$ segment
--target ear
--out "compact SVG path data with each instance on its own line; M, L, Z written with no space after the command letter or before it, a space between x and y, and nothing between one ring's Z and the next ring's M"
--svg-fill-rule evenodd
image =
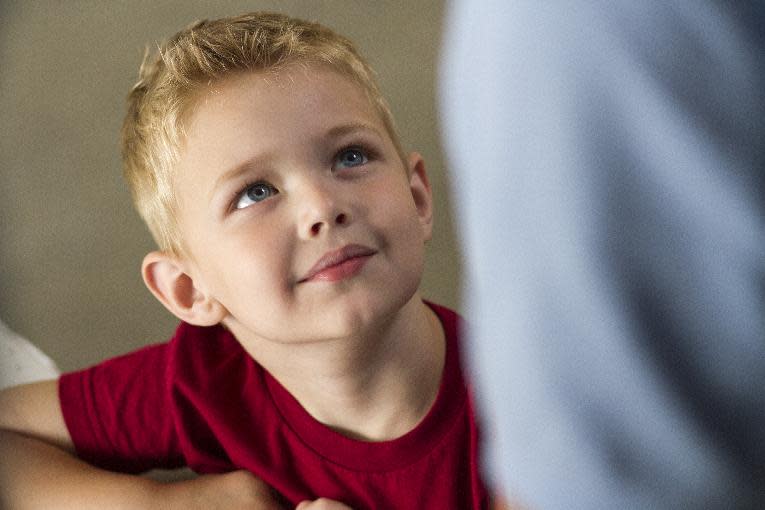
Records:
M414 152L409 155L408 164L409 186L420 221L422 227L425 240L430 240L432 236L433 220L433 206L432 193L425 167L424 159L419 153Z
M150 253L144 258L142 266L142 273L145 284L156 298L174 315L185 322L199 326L209 326L217 324L227 315L227 311L223 305L198 287L180 259L164 252L155 251Z

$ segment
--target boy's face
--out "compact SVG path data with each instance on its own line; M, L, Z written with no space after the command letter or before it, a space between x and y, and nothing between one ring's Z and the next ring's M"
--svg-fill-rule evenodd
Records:
M361 89L351 81L327 69L292 67L277 74L247 73L215 84L196 101L187 121L187 134L174 184L178 199L179 224L187 255L188 270L198 290L212 296L229 312L223 322L245 343L248 338L292 342L345 337L362 332L388 318L416 295L422 272L424 243L431 235L431 199L422 161L415 154L407 164L402 162L382 122Z

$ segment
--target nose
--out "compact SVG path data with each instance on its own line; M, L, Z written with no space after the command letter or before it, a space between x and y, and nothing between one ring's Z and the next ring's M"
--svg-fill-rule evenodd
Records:
M346 225L350 220L350 215L347 207L343 206L340 198L337 193L320 183L306 183L298 199L300 203L300 212L299 229L301 237L305 239L315 238L336 227Z

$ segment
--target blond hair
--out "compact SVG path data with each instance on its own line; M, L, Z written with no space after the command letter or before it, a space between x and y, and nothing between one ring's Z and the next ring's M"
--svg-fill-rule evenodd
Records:
M183 251L176 218L176 201L173 189L173 170L178 160L183 137L182 118L190 107L195 93L215 82L233 74L249 71L277 70L293 63L324 65L357 83L364 91L381 118L401 158L403 154L390 110L379 90L372 70L349 40L318 24L273 13L251 13L236 17L199 21L178 33L159 47L153 56L147 52L139 72L139 79L128 96L128 110L122 127L122 153L124 174L130 188L135 206L151 232L160 249L177 254Z

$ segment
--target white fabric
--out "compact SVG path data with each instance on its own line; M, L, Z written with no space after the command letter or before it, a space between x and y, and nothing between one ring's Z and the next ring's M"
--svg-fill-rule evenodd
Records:
M54 362L39 349L30 342L11 330L0 321L0 389L36 381L57 378L59 372Z

